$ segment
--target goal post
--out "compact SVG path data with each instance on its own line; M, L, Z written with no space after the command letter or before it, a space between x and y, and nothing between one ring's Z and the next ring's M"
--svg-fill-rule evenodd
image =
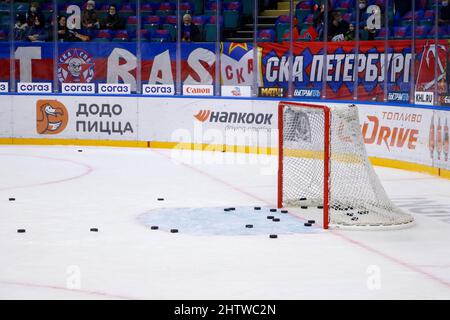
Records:
M366 229L402 228L412 224L413 220L412 216L402 211L391 202L368 159L360 126L357 107L353 105L338 107L330 107L326 105L281 101L278 106L279 147L278 156L278 207L305 207L323 210L323 227Z
M330 111L328 107L321 105L289 102L290 105L305 108L321 110L323 113L323 119L324 123L323 132L323 228L328 230L329 218L329 192L330 154ZM278 127L279 133L278 164L278 208L283 208L283 176L284 144L284 139L285 135L283 134L284 130L284 113L286 102L280 102L278 108Z

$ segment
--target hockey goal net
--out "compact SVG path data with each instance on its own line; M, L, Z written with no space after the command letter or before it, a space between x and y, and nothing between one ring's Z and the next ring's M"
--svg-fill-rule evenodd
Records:
M305 207L323 210L323 228L340 227L361 229L368 228L393 228L406 227L413 222L412 216L403 212L391 202L379 180L367 156L359 122L357 107L353 105L333 108L321 105L286 102L280 102L278 115L279 137L278 203L278 207Z

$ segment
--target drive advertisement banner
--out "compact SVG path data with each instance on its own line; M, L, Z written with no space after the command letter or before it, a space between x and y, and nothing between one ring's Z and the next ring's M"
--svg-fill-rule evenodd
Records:
M0 138L88 139L97 140L118 140L158 142L240 145L252 147L261 147L276 148L278 140L277 100L204 99L198 98L172 98L67 96L14 96L2 95L0 99L2 107L0 111ZM441 110L387 106L380 107L359 104L359 113L362 134L369 156L397 160L450 169L449 136L450 112ZM336 103L329 106L340 107Z

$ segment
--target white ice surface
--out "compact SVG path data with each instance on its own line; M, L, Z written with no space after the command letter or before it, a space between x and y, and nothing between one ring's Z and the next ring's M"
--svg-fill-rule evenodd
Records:
M0 298L5 299L312 299L450 299L450 181L426 175L385 168L376 168L386 190L395 202L414 215L416 225L409 229L394 231L324 231L318 228L317 232L280 235L279 239L269 239L267 235L212 236L152 231L138 220L139 216L156 208L254 206L274 206L276 199L276 157L200 152L177 152L166 150L88 147L22 147L0 146ZM90 227L98 227L99 233L90 232ZM27 233L17 233L18 228L25 228ZM173 159L184 158L183 165ZM73 289L74 284L80 284L80 289ZM17 201L7 201L14 196ZM165 201L156 201L161 196Z

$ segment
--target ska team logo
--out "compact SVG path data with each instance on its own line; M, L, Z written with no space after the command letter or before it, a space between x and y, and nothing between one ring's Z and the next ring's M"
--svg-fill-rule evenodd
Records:
M58 68L57 72L59 81L67 83L87 83L91 82L94 76L94 67L95 65L92 58L84 49L73 48L68 50L61 54L58 60Z
M233 96L241 96L241 91L239 87L233 87L235 88L231 90L233 91L231 91Z

